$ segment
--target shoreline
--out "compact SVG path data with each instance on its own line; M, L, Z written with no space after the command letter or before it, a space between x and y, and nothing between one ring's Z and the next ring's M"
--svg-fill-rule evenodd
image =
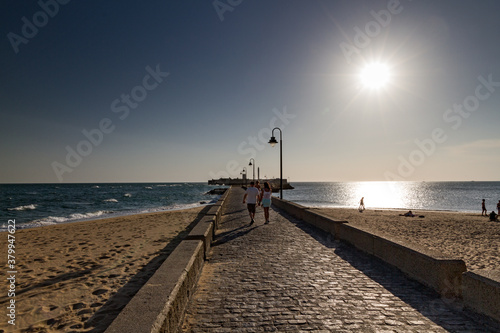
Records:
M72 224L70 223L88 222L98 220L117 218L136 215L149 214L161 213L175 211L192 209L196 208L205 207L212 204L215 199L213 199L208 202L202 204L198 202L197 203L183 204L181 205L184 207L162 209L152 208L146 209L142 211L135 210L129 211L115 212L86 218L70 220L59 222L42 221L44 218L37 220L30 221L25 223L19 224L16 223L17 230L25 230L45 227L57 225ZM8 218L5 220L16 220L19 218L13 217L12 218ZM9 231L6 229L4 230L0 230L0 235L3 233Z
M463 210L441 209L443 210L437 209L431 209L409 208L394 208L378 207L374 207L366 206L366 210L370 210L377 211L375 210L388 211L407 211L411 210L414 211L431 212L435 212L439 213L440 212L460 213L473 214L481 211L480 209L476 210ZM357 210L357 206L343 206L321 205L312 205L309 203L298 200L293 200L293 202L309 208L316 209L348 209Z
M17 277L15 297L16 307L16 331L101 331L111 323L121 310L189 232L196 222L205 214L206 206L194 208L139 214L59 224L33 228L19 229L15 231L15 268ZM6 306L10 300L6 293L0 296L0 306ZM7 249L7 234L2 234L6 237L0 237L0 247ZM6 321L1 321L0 328L9 332ZM0 259L0 265L7 265L7 257Z

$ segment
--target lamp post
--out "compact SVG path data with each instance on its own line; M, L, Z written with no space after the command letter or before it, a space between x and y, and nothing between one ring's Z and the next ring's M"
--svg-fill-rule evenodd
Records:
M254 158L250 158L249 166L253 166L253 180L255 183L255 162ZM253 160L253 164L252 162Z
M272 135L269 141L269 145L270 143L273 148L277 141L274 135L274 130L278 129L280 133L280 142L279 140L280 146L280 199L283 199L283 182L282 163L282 131L280 128L276 127L272 129Z
M245 167L243 167L242 175L242 179L244 176L245 180L245 188L247 185L247 168Z

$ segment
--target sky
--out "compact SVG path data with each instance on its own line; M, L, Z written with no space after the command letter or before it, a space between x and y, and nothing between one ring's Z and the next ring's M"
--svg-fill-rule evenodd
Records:
M220 177L241 177L244 171L252 179L255 166L261 177L280 177L280 143L272 148L268 143L272 133L281 143L284 177L291 181L499 181L500 149L500 26L498 1L406 0L299 0L131 1L7 0L0 3L0 113L0 183L151 182L201 182ZM372 75L373 85L367 84L363 69L378 66L385 70Z

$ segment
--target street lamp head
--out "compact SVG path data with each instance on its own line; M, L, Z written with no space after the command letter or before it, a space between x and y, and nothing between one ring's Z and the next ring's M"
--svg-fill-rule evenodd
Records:
M273 136L272 136L268 143L273 147L278 143L275 137Z
M248 165L251 166L253 165L251 161L250 161Z

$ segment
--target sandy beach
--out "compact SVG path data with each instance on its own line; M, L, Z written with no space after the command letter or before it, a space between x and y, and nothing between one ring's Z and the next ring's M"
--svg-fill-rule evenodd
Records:
M353 225L368 229L374 234L390 236L402 241L414 243L431 249L435 249L454 256L465 261L468 270L486 269L491 270L500 270L500 222L490 222L488 218L477 213L422 211L414 211L415 217L398 216L408 211L382 210L367 209L361 213L356 209L332 208L321 208L317 210L337 220L345 220Z
M0 332L100 332L104 330L183 238L204 213L206 206L192 209L126 216L99 220L71 223L21 230L15 232L16 280L16 326L8 325L6 318L2 318L0 325ZM1 284L0 306L5 309L10 300L7 296L7 282ZM7 233L2 233L0 239L0 248L7 252ZM0 259L1 267L6 267L7 255Z

